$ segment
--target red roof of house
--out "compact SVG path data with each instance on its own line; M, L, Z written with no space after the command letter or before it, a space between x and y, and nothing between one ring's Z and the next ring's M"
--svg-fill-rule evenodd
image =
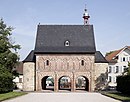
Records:
M118 50L112 51L112 53L111 53L106 56L105 57L108 62L113 62L114 61L115 63L116 60L112 58L116 57L117 54L121 52L124 48L129 48L130 50L130 46L125 46L125 47Z
M19 62L16 66L16 70L19 74L23 74L23 62Z

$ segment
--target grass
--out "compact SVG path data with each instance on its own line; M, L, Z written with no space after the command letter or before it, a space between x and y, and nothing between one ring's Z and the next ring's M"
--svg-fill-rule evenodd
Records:
M102 93L102 94L110 97L115 99L120 100L123 102L130 102L130 95L126 95L118 92L104 92L106 93Z
M10 93L6 93L0 94L0 101L6 100L12 98L20 96L27 94L28 93L22 92L8 92Z

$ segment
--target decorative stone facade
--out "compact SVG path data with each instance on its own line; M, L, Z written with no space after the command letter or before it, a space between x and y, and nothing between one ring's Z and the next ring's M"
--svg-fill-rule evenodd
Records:
M92 73L95 71L94 68L94 55L60 55L56 54L58 55L36 55L36 91L40 91L42 90L41 86L41 82L42 78L46 76L50 76L54 78L54 90L57 91L58 91L58 80L63 76L68 76L71 80L71 91L75 91L75 81L78 76L82 76L86 77L89 81L89 91L93 91L94 89L94 78ZM81 65L81 61L83 60L84 62L84 66ZM48 60L49 61L49 65L46 65L46 61Z

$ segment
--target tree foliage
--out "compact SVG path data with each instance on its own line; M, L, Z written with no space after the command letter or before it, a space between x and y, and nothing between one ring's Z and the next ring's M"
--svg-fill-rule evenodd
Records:
M121 92L125 94L129 94L130 96L130 75L125 75L123 76L118 76L117 79L117 91Z
M16 64L19 59L17 52L18 49L20 49L20 45L15 44L11 42L11 37L12 33L11 33L13 29L11 26L7 26L4 22L3 19L0 19L0 92L4 92L5 90L5 92L10 90L12 85L13 76L13 72Z
M125 68L123 74L124 75L130 75L130 62L128 62L128 67Z
M8 69L4 68L5 67L0 65L0 93L12 91L13 89L13 83L12 79L13 81L13 77L12 73L9 72Z
M128 64L128 67L124 69L124 72L122 76L118 76L117 79L117 91L119 91L123 93L128 94L130 95L130 61Z

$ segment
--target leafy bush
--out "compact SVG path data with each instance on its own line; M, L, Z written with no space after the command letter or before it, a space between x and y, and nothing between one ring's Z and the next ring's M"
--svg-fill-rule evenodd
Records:
M125 94L130 94L130 75L127 75L123 76L118 76L117 79L117 91L119 91Z

